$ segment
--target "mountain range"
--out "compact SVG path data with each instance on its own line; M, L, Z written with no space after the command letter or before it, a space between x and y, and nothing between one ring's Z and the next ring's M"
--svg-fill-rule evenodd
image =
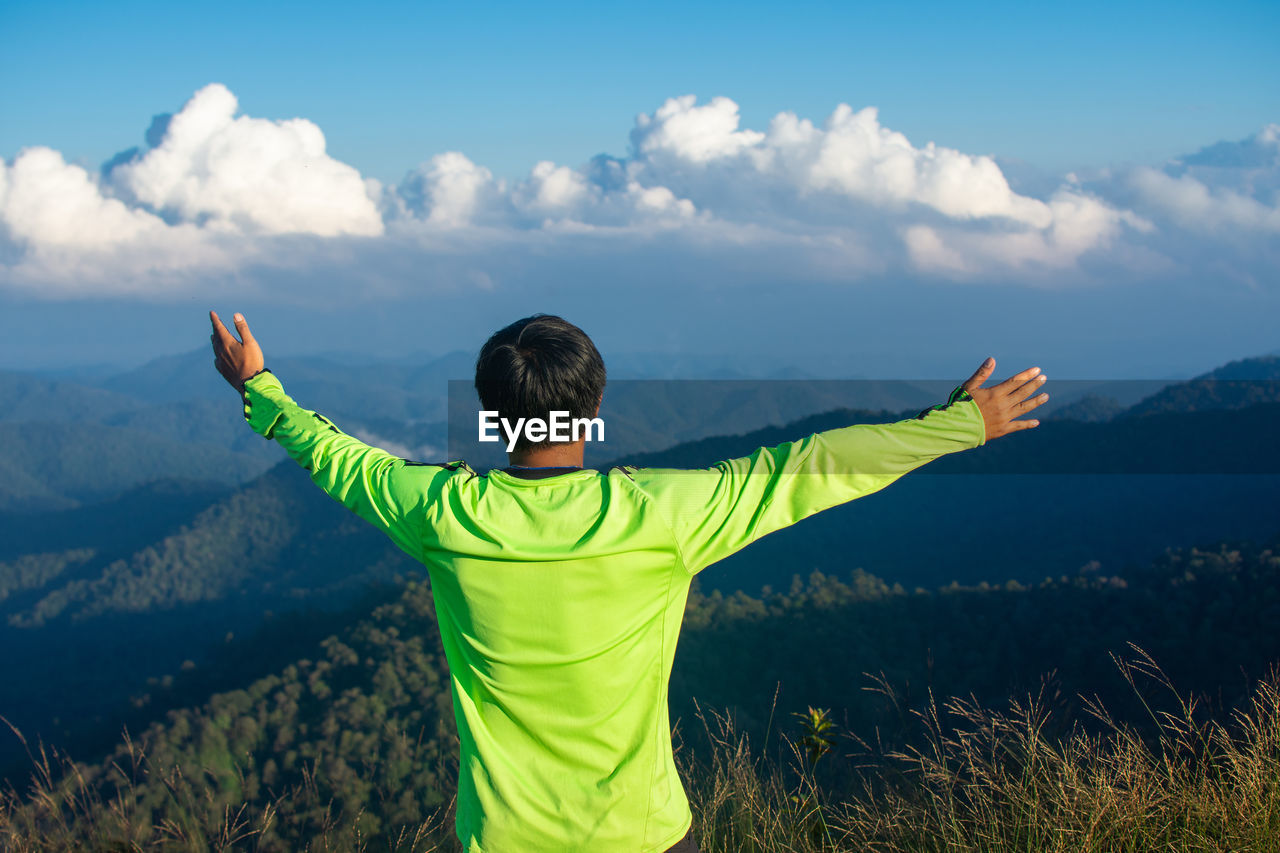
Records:
M191 353L87 384L14 373L0 373L0 432L11 438L0 466L8 475L0 499L0 640L11 653L0 659L0 713L25 730L91 755L115 739L122 722L143 726L219 685L229 687L267 673L285 660L262 646L265 637L319 638L344 612L356 617L426 572L314 487L303 470L245 427L238 405L202 356ZM1170 548L1221 538L1262 538L1275 532L1280 491L1274 435L1279 357L1266 356L1230 364L1135 399L1135 389L1090 382L1045 415L1042 428L965 454L946 457L879 492L772 535L704 572L699 581L707 592L767 591L813 571L858 568L910 589L1075 575L1084 565L1128 571ZM701 466L833 426L907 418L945 393L948 384L724 379L712 380L619 380L611 389L612 420L621 434L612 450L635 448L608 461L680 467ZM412 448L437 439L448 408L448 391L433 398L417 389L447 384L467 363L460 353L425 364L351 365L317 361L278 364L289 392L355 434L381 431ZM10 742L0 759L19 762L18 744ZM750 425L730 435L727 425Z

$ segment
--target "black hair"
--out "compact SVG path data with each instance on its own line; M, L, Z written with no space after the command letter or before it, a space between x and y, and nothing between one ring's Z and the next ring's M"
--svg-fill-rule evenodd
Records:
M606 372L602 357L592 341L581 329L556 315L535 314L517 321L493 334L482 348L476 362L475 386L483 407L514 423L517 418L538 418L549 420L551 411L568 411L570 418L594 418L606 381ZM533 446L522 430L514 449L526 450Z

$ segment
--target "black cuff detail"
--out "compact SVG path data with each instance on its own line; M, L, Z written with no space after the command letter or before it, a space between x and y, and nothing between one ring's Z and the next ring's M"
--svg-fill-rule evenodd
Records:
M923 419L931 412L944 410L955 403L973 400L972 396L964 390L963 385L958 385L951 393L945 404L938 404L924 409L919 412L914 419Z

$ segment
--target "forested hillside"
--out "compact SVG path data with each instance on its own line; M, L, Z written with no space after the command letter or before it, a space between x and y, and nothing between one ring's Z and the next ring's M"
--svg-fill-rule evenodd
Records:
M306 472L248 429L226 387L177 389L198 367L180 358L161 361L98 388L0 373L8 449L0 461L0 641L0 713L28 735L94 763L118 741L122 726L150 732L157 755L217 758L226 773L237 744L249 744L262 774L244 801L250 811L299 782L290 838L302 838L324 820L313 758L344 788L343 802L365 802L382 790L409 797L392 814L366 808L365 830L427 814L449 792L450 729L424 569L311 484ZM1037 430L937 461L876 493L764 538L699 575L673 677L673 718L691 719L693 703L734 708L743 732L762 733L775 691L788 712L809 705L840 708L851 731L891 730L886 707L870 701L861 672L882 672L914 700L928 687L996 703L1052 669L1062 697L1119 686L1105 651L1139 641L1189 688L1237 696L1276 654L1274 555L1239 543L1273 538L1280 504L1280 451L1273 438L1280 408L1266 382L1275 357L1230 364L1214 375L1171 386L1125 410L1103 385L1063 406ZM935 398L905 382L861 388L885 408L832 408L849 390L840 383L638 383L614 389L624 446L664 447L660 422L688 441L623 459L630 464L697 468L833 427L908 418ZM368 365L284 362L290 392L368 440L392 435L391 452L419 450L439 440L438 410L416 390L460 369L458 355L427 364L405 363L360 379ZM17 738L0 738L0 778L22 778L31 766ZM786 423L713 436L717 423ZM398 729L414 732L414 747L376 740ZM232 732L200 721L247 718ZM1210 556L1179 550L1225 540ZM224 777L214 802L241 790ZM390 776L365 777L362 760ZM1060 710L1076 715L1079 704L1065 697Z
M0 513L0 637L13 653L0 660L0 711L30 731L91 754L126 721L143 725L191 696L163 686L197 682L227 652L227 638L242 638L274 614L342 608L366 589L412 576L421 569L362 522L315 489L304 472L289 460L233 492L223 485L158 479L95 503L57 511ZM726 592L784 586L791 572L841 573L852 565L910 588L1011 578L1028 585L1096 561L1109 573L1147 562L1167 546L1268 534L1280 501L1280 476L1255 474L1125 475L1111 470L1269 470L1277 451L1271 437L1274 412L1263 405L1239 410L1159 413L1140 419L1087 423L1061 419L1015 439L939 460L878 493L769 536L703 573L703 587ZM700 439L628 462L674 466L700 466L851 421L884 422L915 411L836 410L741 435ZM155 400L131 403L122 393L26 379L9 384L15 401L70 396L81 416L97 409L105 419L139 417L152 406L176 413L188 403L164 400L172 381L194 368L180 359L160 362L117 386L152 389ZM727 382L703 402L726 416L753 408L770 417L841 393L842 383L781 384ZM666 412L677 425L691 420L681 406L703 383L637 383L618 406L651 419ZM396 396L426 368L403 368L372 387ZM278 453L279 448L246 430L231 398L224 425ZM863 391L890 401L909 387L869 383ZM266 657L248 655L243 662L250 674L265 672ZM989 530L1016 520L1016 534L990 540ZM20 759L13 742L0 747L0 764ZM153 456L139 461L139 469L155 472L164 467ZM72 472L57 443L44 445ZM1074 473L997 474L1025 470ZM1205 435L1233 438L1205 443Z
M1172 384L1133 406L1123 416L1136 417L1158 412L1182 412L1240 408L1266 402L1280 402L1280 356L1270 355L1231 362L1186 382Z
M168 692L147 685L211 664L231 639L256 629L272 614L309 610L340 610L421 568L375 530L314 487L304 472L289 460L240 491L167 494L158 489L107 505L101 518L88 518L94 536L76 527L88 511L77 510L26 519L31 531L23 534L21 518L0 517L17 532L15 539L35 546L42 530L66 548L0 556L0 642L9 654L0 657L0 712L21 726L77 748L100 748L104 737L115 737L122 719L147 720L165 713ZM0 745L0 764L9 765L18 758L15 742ZM249 673L268 659L260 655L246 658Z
M1116 717L1141 726L1151 721L1107 655L1128 653L1133 642L1151 653L1181 690L1206 693L1206 711L1226 718L1280 654L1280 535L1265 543L1239 542L1171 552L1125 577L1086 571L1027 587L1014 583L912 592L859 572L793 578L786 592L691 595L672 682L672 719L684 748L704 753L713 746L700 738L695 706L732 709L739 729L759 742L769 727L799 743L806 732L793 715L811 706L827 709L843 731L890 746L911 740L910 710L957 695L996 705L1048 683L1055 727L1045 738L1089 722L1082 695L1103 702ZM447 809L456 779L456 746L444 663L428 586L413 582L398 600L317 644L297 642L293 664L167 718L120 744L108 761L80 771L90 791L107 803L119 795L137 844L153 839L166 818L189 832L204 832L230 815L261 831L252 838L256 850L299 850L325 834L383 845L435 816L441 840L449 837ZM0 827L56 833L45 803L9 803ZM98 826L69 807L70 835L99 833L113 821L101 812ZM868 688L888 684L895 695Z

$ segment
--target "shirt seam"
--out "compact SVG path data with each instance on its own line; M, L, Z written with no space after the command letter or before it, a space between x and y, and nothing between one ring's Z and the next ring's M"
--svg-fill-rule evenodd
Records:
M418 508L419 519L417 545L418 559L424 566L428 566L427 555L427 538L428 518L431 510L429 501L423 500L423 506ZM441 485L440 493L438 499L443 498L443 491L452 484L453 476L449 476L445 483ZM402 469L407 466L401 464Z
M566 485L588 481L589 477L579 475L594 473L598 475L604 473L594 469L583 469L549 477L539 478L524 478L513 475L500 469L493 469L486 473L491 477L496 471L500 476L500 480L506 485L515 485L532 488L549 486Z
M687 573L687 565L675 533L650 495L638 483L628 476L626 478L645 503L651 507L671 537L681 569ZM665 667L666 655L666 624L669 617L671 589L675 579L674 567L667 575L667 584L664 596L663 616L660 631L660 652L659 665L661 678L661 669ZM655 749L648 777L644 826L641 835L642 841L647 838L647 830L651 815L654 780L662 750ZM663 713L656 713L654 726L651 735L655 742L659 735L658 728L661 724Z
M670 535L681 568L686 574L690 574L688 564L679 539L674 530L663 514L660 507L654 502L651 495L638 483L628 477L636 491L640 493L646 503L650 505L659 519Z
M669 617L671 591L675 575L673 571L668 573L667 586L664 596L664 603L661 632L659 667L659 681L661 682L666 659L666 623ZM648 776L645 818L641 836L642 840L647 838L648 824L652 816L652 796L654 788L654 781L663 750L655 748L652 762ZM664 734L659 729L664 715L660 707L655 714L655 720L651 743L656 743L658 738ZM665 694L667 690L660 690L660 693ZM667 732L665 736L669 738L671 733ZM664 701L669 701L664 694ZM683 568L683 557L680 562Z

